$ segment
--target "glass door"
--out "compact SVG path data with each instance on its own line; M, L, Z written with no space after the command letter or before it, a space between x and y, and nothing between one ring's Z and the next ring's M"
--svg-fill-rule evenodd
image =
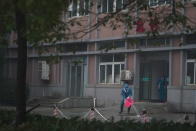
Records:
M79 97L82 96L83 86L83 81L82 83L83 79L83 70L82 65L71 65L70 68L70 75L69 79L70 77L69 84L69 96Z
M140 99L143 100L149 100L151 99L151 95L152 81L152 68L151 63L141 63L140 68Z

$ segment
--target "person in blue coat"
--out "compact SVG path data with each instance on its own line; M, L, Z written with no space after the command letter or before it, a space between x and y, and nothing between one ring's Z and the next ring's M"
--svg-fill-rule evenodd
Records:
M167 98L166 99L167 95L167 88L168 82L166 77L162 77L158 80L157 84L159 93L159 97L161 102L165 102Z
M121 98L120 109L120 113L119 111L120 115L123 111L124 104L124 100L128 97L132 98L132 88L129 87L129 82L128 81L124 81L124 83L121 89ZM131 105L129 108L128 106L128 112L127 110L128 114L130 111Z

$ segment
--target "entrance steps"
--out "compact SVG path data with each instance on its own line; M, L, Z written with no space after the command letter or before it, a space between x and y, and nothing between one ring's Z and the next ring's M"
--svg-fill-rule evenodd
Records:
M57 106L61 108L88 108L93 106L93 98L91 97L69 97L64 99L63 99L57 103Z
M88 108L93 106L93 98L91 97L73 97L61 98L57 98L46 96L48 97L45 97L35 98L28 101L27 104L29 106L34 106L39 104L44 107L53 107L55 103L58 107L63 108Z

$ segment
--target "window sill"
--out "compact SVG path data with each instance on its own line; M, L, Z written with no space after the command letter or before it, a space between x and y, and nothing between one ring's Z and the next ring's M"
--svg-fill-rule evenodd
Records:
M151 8L164 7L168 7L172 5L170 3L166 3L160 4L156 3L158 4L152 5L149 4L149 7Z
M76 16L68 17L67 20L79 19L87 17L89 17L89 15L82 15L80 16Z
M97 84L96 87L99 88L121 88L122 85L120 84Z
M196 87L196 84L188 84L186 85L184 86L186 87Z
M167 89L171 90L175 89L173 90L182 90L180 89L187 90L196 90L196 85L184 85L183 87L179 86L168 86Z
M196 85L186 85L182 88L185 90L196 90Z

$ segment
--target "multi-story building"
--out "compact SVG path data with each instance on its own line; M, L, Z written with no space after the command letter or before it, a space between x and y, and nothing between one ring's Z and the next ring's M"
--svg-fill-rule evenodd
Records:
M151 102L160 100L159 91L157 85L158 81L161 77L165 77L168 83L165 95L169 109L180 111L189 111L194 112L196 109L196 34L182 34L181 32L173 30L162 32L155 38L149 37L144 33L136 31L136 25L125 36L126 24L122 24L115 30L111 28L110 24L106 24L106 26L101 26L88 33L84 36L80 38L73 38L56 44L55 48L49 44L43 44L44 48L50 51L54 51L56 47L61 46L61 50L59 62L55 64L47 64L45 60L40 57L36 49L29 47L28 50L28 62L27 81L30 93L30 97L50 96L67 97L80 97L89 96L97 98L98 105L107 106L117 104L120 102L120 90L122 83L120 80L121 71L125 69L134 73L134 79L133 83L134 93L134 99L137 101L149 101ZM88 4L90 0L84 0L80 2L77 0L73 0L69 8L69 12L65 14L66 20L73 19L78 19L82 24L82 26L73 26L71 31L76 31L80 29L84 26L89 27L95 23L99 17L102 17L109 12L115 11L123 5L124 0L108 0L94 1L94 5L92 7ZM7 77L11 78L15 77L16 67L16 46L10 46L8 50L8 55L9 61L7 64ZM193 20L196 19L195 9L191 4L194 0L184 2L185 6L183 13ZM163 6L167 6L171 4L171 0L150 0L149 3L151 7ZM80 11L80 8L86 9L90 9L95 12L99 12L100 13L91 14L84 11ZM110 47L109 51L104 47Z

